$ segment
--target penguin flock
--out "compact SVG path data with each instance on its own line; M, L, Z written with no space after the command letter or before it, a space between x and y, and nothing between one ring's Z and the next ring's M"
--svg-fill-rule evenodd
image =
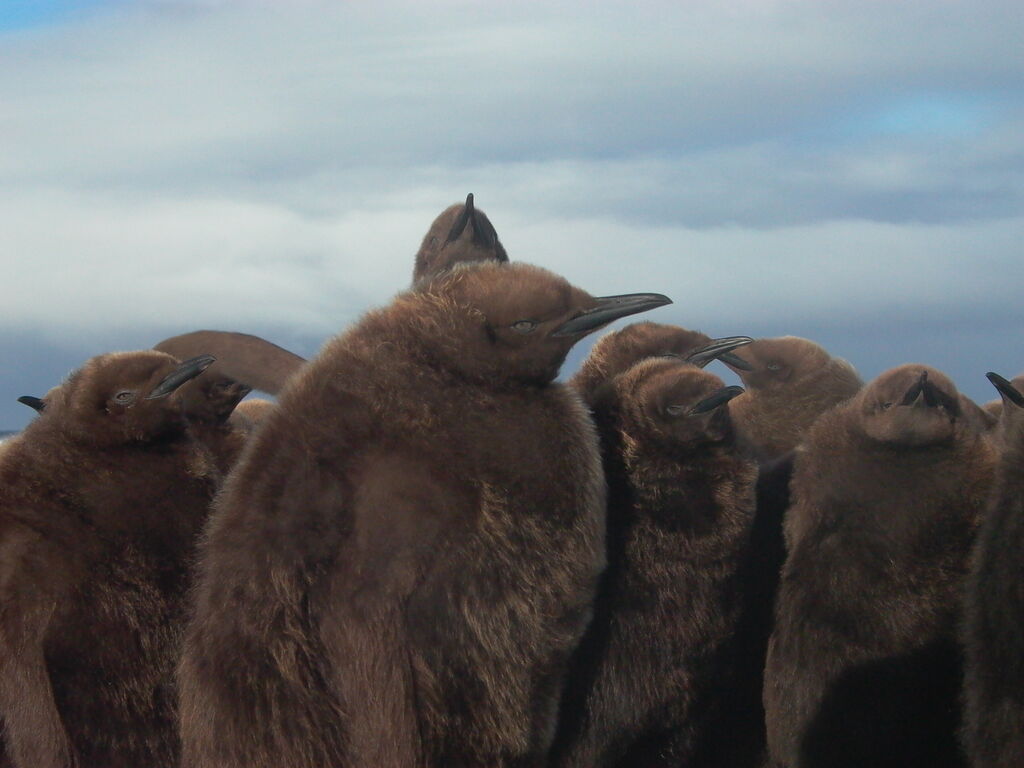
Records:
M545 269L510 260L491 222L469 196L433 221L415 257L411 287L330 340L312 361L240 331L187 331L142 351L99 354L41 397L21 396L39 415L0 449L0 766L22 768L818 768L892 766L1003 768L1024 765L1024 382L988 373L999 398L979 407L934 367L904 364L865 384L851 365L804 338L719 337L656 322L636 322L601 338L566 383L556 380L572 345L613 321L672 303L658 292L595 297ZM728 386L707 367L716 360L736 373L744 386ZM244 399L255 389L276 399Z

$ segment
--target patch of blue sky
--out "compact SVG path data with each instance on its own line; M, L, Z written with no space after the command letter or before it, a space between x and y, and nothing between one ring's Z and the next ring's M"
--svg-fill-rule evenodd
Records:
M109 0L1 0L0 5L0 33L59 24L75 20L85 13L98 7L111 4Z
M940 140L970 138L989 129L1005 117L1007 104L1020 99L1019 95L996 93L966 93L918 92L884 100L862 99L853 103L833 104L829 112L815 116L807 115L802 125L796 126L787 136L788 140L798 145L821 145L855 143L877 139L894 139L919 138L923 140Z

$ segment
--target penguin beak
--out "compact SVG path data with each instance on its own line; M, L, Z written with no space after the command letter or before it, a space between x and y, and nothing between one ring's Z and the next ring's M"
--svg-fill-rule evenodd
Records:
M718 359L732 369L737 373L741 371L745 372L753 370L753 366L741 357L727 352L727 353L718 356Z
M686 416L695 416L711 412L727 403L745 391L742 387L733 385L723 388L697 403L687 412Z
M956 415L960 413L959 402L943 391L928 379L927 371L922 371L921 375L917 382L909 388L900 404L905 406L935 408L941 406L951 414Z
M40 413L44 411L45 407L45 403L41 398L25 395L27 396L21 396L17 398L18 402L28 406L36 411Z
M196 377L212 364L217 359L210 355L202 355L189 359L182 363L167 375L152 391L145 399L150 400L165 397L173 392L186 382Z
M692 352L685 358L685 362L703 369L707 364L716 359L721 359L732 350L753 342L752 338L745 336L715 338L708 344ZM740 359L735 356L729 355L736 359Z
M918 381L908 389L900 403L903 406L915 406L920 404L924 404L924 391L928 378L927 371L922 371Z
M475 213L473 193L468 193L463 209L452 226L446 238L446 244L451 243L459 238L467 225L473 218Z
M1018 407L1024 407L1024 396L1011 382L999 375L993 372L988 372L986 376L997 390L1002 398L1004 404L1011 403Z
M586 334L620 318L642 312L672 303L671 299L661 294L651 293L640 293L595 298L596 305L572 318L553 331L551 335L557 337Z

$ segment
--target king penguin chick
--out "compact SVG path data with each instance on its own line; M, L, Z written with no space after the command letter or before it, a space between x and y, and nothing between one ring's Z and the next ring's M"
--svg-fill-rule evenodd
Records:
M736 455L727 402L743 390L724 386L718 377L675 359L645 359L601 388L593 408L603 448L609 489L608 522L608 568L601 580L592 623L575 657L567 684L561 727L552 765L569 767L642 767L687 765L715 704L715 690L725 690L727 649L740 606L735 574L753 521L756 465Z
M776 620L766 660L764 699L769 750L776 764L793 768L888 766L962 766L964 761L957 745L958 701L962 665L955 641L961 594L971 546L992 481L994 458L987 440L962 419L957 389L946 376L932 368L911 363L883 373L856 397L822 416L810 430L796 459L791 488L794 501L784 521L787 550L776 606Z
M596 582L604 564L605 492L593 423L572 391L553 381L571 346L589 332L619 317L669 303L658 294L594 298L545 270L523 264L479 263L459 266L400 296L329 343L283 394L224 486L201 553L195 608L179 672L184 749L187 768L239 768L541 766L547 760L566 664L589 619Z
M821 413L854 395L863 385L854 368L846 360L831 357L825 349L810 340L792 336L757 339L735 355L742 361L724 360L740 377L747 392L730 403L730 409L741 445L747 454L763 462L777 457L796 447L804 433Z
M179 753L172 677L183 624L189 558L216 488L204 471L210 463L187 434L173 391L213 361L207 357L181 363L165 353L147 351L104 355L90 360L64 383L0 461L0 703L8 759L19 768L124 768L177 766Z
M988 373L1001 396L1000 430L1003 436L994 489L972 558L972 566L966 589L964 633L965 660L963 740L972 768L1014 768L1024 764L1024 653L1024 564L1020 555L1024 549L1024 395L1021 388L993 373Z
M689 330L673 325L648 322L631 323L619 330L608 333L597 341L569 383L588 405L593 402L599 388L640 361L648 357L673 356L684 358L690 353L712 342L725 342L731 339L744 339L747 344L752 340L747 337L731 337L713 340L702 332ZM730 352L720 352L717 358L741 364Z
M435 276L457 264L485 261L508 262L508 256L497 235L496 231L487 216L475 208L474 197L470 192L464 204L452 205L440 214L431 225L423 240L415 259L412 284L416 285L423 280Z

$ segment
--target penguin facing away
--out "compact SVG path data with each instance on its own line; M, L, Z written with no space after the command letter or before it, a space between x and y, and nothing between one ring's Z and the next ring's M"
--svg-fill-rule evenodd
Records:
M990 372L989 377L1000 393L1002 404L1000 411L1001 450L994 489L972 556L971 572L967 582L963 638L965 655L963 742L972 768L1007 768L1024 764L1024 702L1021 698L1024 682L1024 570L1021 554L1024 549L1024 395L1017 384Z
M179 757L173 689L173 671L183 624L189 556L215 490L208 457L189 437L173 392L212 362L209 356L180 363L165 353L148 351L104 355L91 359L46 398L46 407L0 459L0 698L8 761L18 768L175 766Z
M567 659L585 628L598 576L604 565L604 487L593 427L577 397L553 379L572 344L613 319L669 303L657 294L594 298L547 271L524 264L482 263L455 267L395 299L328 344L288 388L233 472L215 509L201 555L195 609L179 671L185 766L308 768L315 766L542 766L547 758Z
M498 237L495 229L486 215L475 208L474 195L470 192L464 204L452 205L440 214L430 226L415 257L412 285L416 285L425 279L429 279L451 268L457 264L483 261L508 262L508 256Z
M715 689L729 676L728 651L740 605L735 572L745 549L753 516L756 465L736 454L727 403L743 390L724 386L719 378L679 360L651 357L631 367L600 389L593 407L602 443L609 486L608 567L598 592L594 620L575 656L563 703L562 727L553 766L688 766L716 703Z
M854 398L819 417L797 454L791 486L793 501L784 522L787 556L781 578L765 670L764 699L769 750L774 764L796 768L858 766L963 766L956 740L961 662L954 640L968 555L992 481L993 456L987 441L962 418L957 390L950 380L935 369L915 364L901 366L884 373Z

